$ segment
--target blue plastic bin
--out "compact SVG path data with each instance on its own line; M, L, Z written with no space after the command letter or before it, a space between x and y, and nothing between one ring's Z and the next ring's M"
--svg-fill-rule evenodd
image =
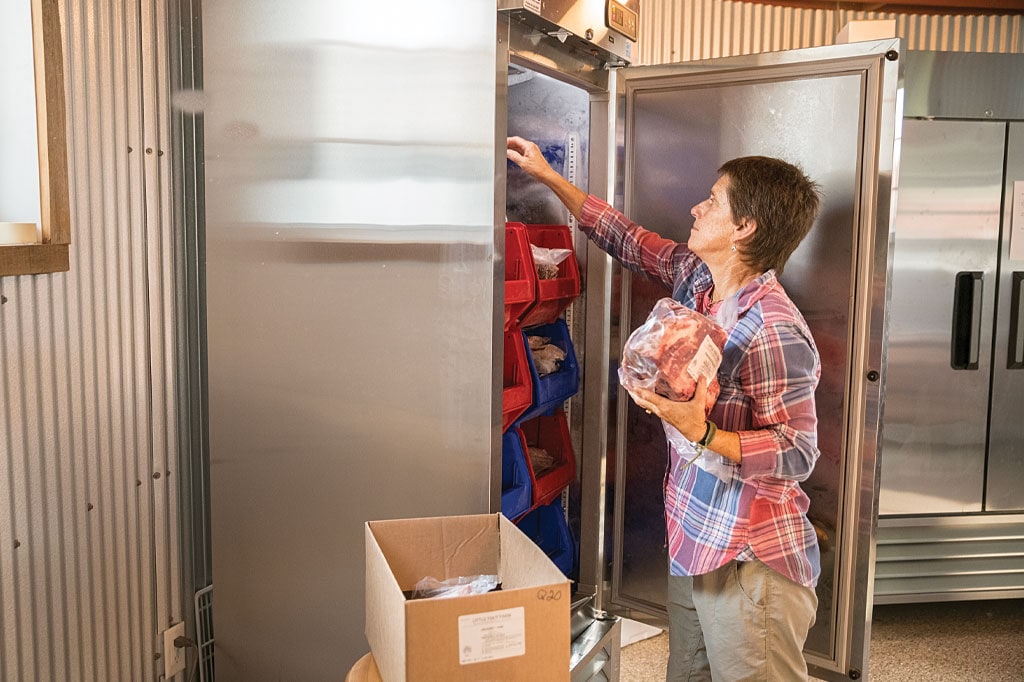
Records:
M559 406L578 392L579 384L579 368L567 324L562 318L550 324L542 325L523 330L524 340L527 350L527 359L532 380L533 392L532 404L516 421L523 422L537 416L550 413L552 409ZM550 338L550 342L565 351L566 356L559 371L543 376L538 374L527 339L530 335Z
M514 520L521 516L529 510L533 502L533 493L531 479L526 460L527 454L525 438L520 428L512 427L504 433L502 441L502 478L501 511L508 518Z
M569 577L572 572L575 560L575 544L572 539L560 500L556 500L550 504L538 507L519 520L516 525L541 548L558 568Z

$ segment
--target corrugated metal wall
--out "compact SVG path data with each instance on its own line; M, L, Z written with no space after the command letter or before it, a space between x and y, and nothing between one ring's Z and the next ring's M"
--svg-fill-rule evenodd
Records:
M644 0L641 5L641 28L639 42L639 64L658 64L834 44L835 35L851 20L896 19L897 36L906 39L908 49L977 52L1024 52L1024 26L1021 15L980 16L902 15L842 10L791 9L751 3L722 0Z
M154 0L65 0L63 5L72 219L71 272L0 280L0 680L155 680L162 672L160 632L187 609L179 536L181 518L178 461L178 390L181 305L179 246L172 222L167 41L171 35L165 3ZM911 49L1024 52L1021 16L900 16L847 11L789 10L722 0L645 0L642 9L640 62L657 63L829 44L842 26L852 19L892 18Z
M0 680L154 680L163 672L161 631L184 616L179 531L175 333L176 257L169 198L170 171L166 44L168 34L163 1L67 0L61 6L64 35L72 228L70 273L0 278L0 377L0 659Z

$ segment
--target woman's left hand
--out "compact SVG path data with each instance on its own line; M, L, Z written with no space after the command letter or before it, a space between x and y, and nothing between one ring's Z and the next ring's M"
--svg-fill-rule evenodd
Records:
M694 442L702 438L706 429L706 416L705 409L707 393L707 381L702 376L698 381L692 400L683 402L671 400L647 389L638 388L630 391L630 395L638 406L666 421L673 425L684 437Z

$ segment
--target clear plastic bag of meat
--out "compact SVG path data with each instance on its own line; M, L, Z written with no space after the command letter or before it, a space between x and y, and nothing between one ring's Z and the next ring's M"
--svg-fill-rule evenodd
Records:
M671 400L687 401L693 398L698 379L702 376L707 379L707 396L705 412L709 413L719 394L717 374L727 336L726 331L716 322L670 298L662 298L656 304L645 322L631 334L625 343L618 372L621 385L627 389L645 388Z
M540 247L531 243L531 251L538 274L539 279L556 279L559 274L559 264L573 254L572 249L565 249Z

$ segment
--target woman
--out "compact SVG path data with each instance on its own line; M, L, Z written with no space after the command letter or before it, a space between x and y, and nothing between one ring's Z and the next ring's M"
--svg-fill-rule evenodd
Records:
M726 317L728 339L718 373L720 393L707 419L704 407L707 387L702 379L692 400L678 403L643 389L630 393L637 404L679 431L689 444L669 443L669 465L664 489L670 565L668 582L670 635L669 680L781 680L807 679L802 649L818 606L814 590L821 568L816 536L806 515L809 500L798 484L808 478L818 457L814 392L820 376L819 356L806 322L775 277L812 226L819 206L818 187L796 167L777 159L747 156L724 163L708 197L690 210L695 222L686 245L668 240L635 224L606 203L570 184L549 166L536 145L519 137L509 137L507 157L554 192L578 221L581 230L626 267L664 283L678 302L710 316ZM707 449L716 459L713 466L685 466Z

